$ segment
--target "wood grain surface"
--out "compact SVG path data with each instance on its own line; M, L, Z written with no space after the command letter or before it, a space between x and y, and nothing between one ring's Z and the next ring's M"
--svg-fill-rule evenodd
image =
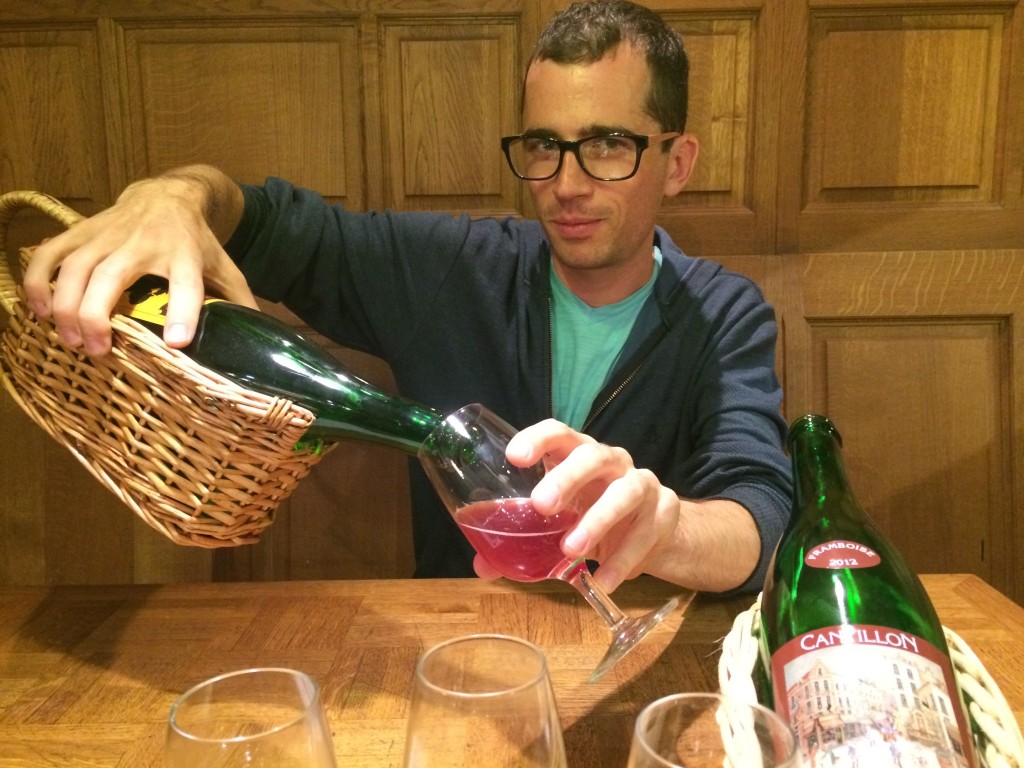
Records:
M528 585L474 580L386 580L153 586L0 588L0 766L160 766L167 713L177 695L201 680L231 670L255 666L288 666L306 671L320 683L340 767L400 768L415 661L424 649L450 637L479 632L506 633L526 638L541 646L548 657L571 766L624 766L635 716L647 702L672 692L716 690L719 643L750 599L698 596L686 612L673 615L603 679L592 685L586 680L607 646L608 632L591 608L559 581ZM943 575L923 578L943 621L965 638L995 677L1019 719L1024 707L1024 610L975 576ZM677 589L643 577L621 587L614 596L629 614L654 608Z

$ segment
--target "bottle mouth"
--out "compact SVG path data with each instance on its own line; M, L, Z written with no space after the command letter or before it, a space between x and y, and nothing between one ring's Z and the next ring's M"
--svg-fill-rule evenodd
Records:
M811 413L795 419L790 425L787 442L790 448L795 437L804 432L813 432L826 433L835 439L842 448L842 438L838 430L829 418L823 415Z

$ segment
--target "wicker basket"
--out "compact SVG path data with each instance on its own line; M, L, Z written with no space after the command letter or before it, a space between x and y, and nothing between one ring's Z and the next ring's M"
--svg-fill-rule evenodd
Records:
M223 376L202 367L133 320L117 313L113 317L113 350L102 359L92 359L64 345L51 322L36 317L28 307L13 274L6 246L8 225L16 212L29 207L38 209L67 227L83 218L58 201L40 193L20 191L0 195L0 303L9 315L8 327L0 339L0 371L5 389L33 420L67 449L106 487L150 525L177 543L211 548L253 543L273 521L275 510L322 456L323 450L294 449L315 416L291 401L246 390ZM21 250L22 265L28 262L34 249Z
M1014 716L995 681L963 639L950 629L944 628L958 686L968 707L977 755L983 768L1024 768L1024 739ZM719 665L719 681L723 693L750 702L756 702L753 674L759 661L760 616L760 595L751 607L737 616L731 630L724 640Z

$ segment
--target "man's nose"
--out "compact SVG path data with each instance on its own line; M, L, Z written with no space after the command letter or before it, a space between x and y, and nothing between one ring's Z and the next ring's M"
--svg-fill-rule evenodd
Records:
M555 193L567 196L580 194L590 190L591 177L583 169L577 157L571 152L566 152L563 158L561 166L555 178Z

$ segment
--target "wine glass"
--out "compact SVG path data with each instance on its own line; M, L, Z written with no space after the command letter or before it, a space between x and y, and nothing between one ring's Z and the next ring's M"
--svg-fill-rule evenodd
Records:
M544 653L526 640L500 635L471 635L446 641L426 651L417 663L405 752L404 768L438 768L456 765L473 766L500 766L504 768L567 768L561 728Z
M757 704L750 704L715 693L684 693L664 697L647 705L637 718L627 768L795 768L798 764L794 733L778 714Z
M199 683L180 696L171 708L165 750L166 768L189 768L223 766L237 766L275 768L299 767L336 768L333 744L315 680L302 672L280 668L254 668L227 673Z
M560 549L562 539L581 517L578 509L567 507L550 516L537 513L530 500L532 489L545 473L542 462L524 469L508 463L504 452L516 430L481 404L470 404L447 416L422 444L417 454L430 480L452 516L475 549L493 568L509 579L527 582L552 578L570 583L593 606L613 633L609 649L589 679L593 683L679 605L679 598L673 598L656 610L636 618L628 618L596 584L584 558L568 559Z

